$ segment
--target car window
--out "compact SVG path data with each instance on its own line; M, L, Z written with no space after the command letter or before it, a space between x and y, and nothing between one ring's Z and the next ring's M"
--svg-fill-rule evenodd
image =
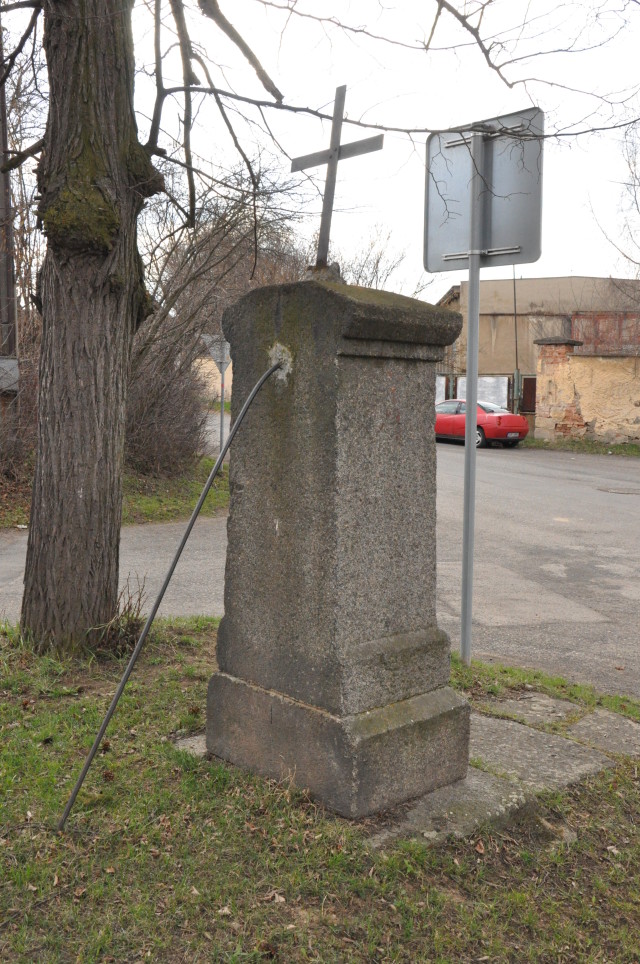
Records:
M458 400L446 400L436 405L436 412L439 414L454 414L457 410L458 404Z
M493 403L483 401L478 403L479 407L487 413L496 414L510 414L508 410L504 408Z
M465 402L461 402L458 411L461 415L462 414L466 412L466 406Z

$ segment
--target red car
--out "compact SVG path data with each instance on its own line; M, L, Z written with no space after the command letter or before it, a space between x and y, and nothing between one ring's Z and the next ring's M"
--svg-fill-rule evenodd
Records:
M514 414L492 403L478 401L476 447L483 447L489 442L497 441L506 447L514 447L527 436L529 428L526 418L521 415ZM435 434L437 439L465 439L465 400L451 399L436 404Z

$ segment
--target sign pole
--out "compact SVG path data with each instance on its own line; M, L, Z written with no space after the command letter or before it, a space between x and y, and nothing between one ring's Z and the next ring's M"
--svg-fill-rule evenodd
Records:
M471 657L473 573L475 509L477 406L478 353L479 331L479 299L480 267L483 239L483 196L485 192L484 169L484 138L482 134L473 134L471 140L472 175L471 182L471 202L467 339L465 442L463 528L462 603L461 612L461 656L465 665L470 665Z
M220 403L220 451L222 451L224 440L224 370L221 373Z

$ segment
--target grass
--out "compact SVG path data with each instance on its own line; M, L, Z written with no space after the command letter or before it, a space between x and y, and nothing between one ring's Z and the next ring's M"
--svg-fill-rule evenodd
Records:
M159 624L140 660L63 834L53 831L125 663L96 657L90 664L34 656L10 628L0 635L0 960L62 962L357 961L637 961L640 951L640 779L634 762L623 762L567 793L543 796L537 809L506 831L480 830L472 837L435 849L407 840L375 853L366 845L376 821L349 822L327 813L292 786L259 779L219 763L194 758L174 748L173 735L200 730L204 724L206 684L215 663L216 621L202 618ZM453 683L478 699L495 688L504 693L531 684L532 675L493 666L454 664ZM600 696L536 674L535 685L558 689L578 702Z
M564 678L551 676L539 671L522 669L495 664L485 664L474 661L467 668L457 654L452 653L451 661L452 685L463 692L472 703L480 703L488 697L510 696L526 689L541 692L553 697L574 702L578 708L589 711L599 708L606 709L640 723L640 702L628 697L600 693L592 686L567 682Z
M214 465L214 459L204 457L186 475L176 478L158 478L127 475L124 480L123 525L150 522L161 522L189 518L201 494L204 485ZM227 508L229 499L228 478L228 466L223 466L213 485L201 510L201 515L214 515L219 511Z
M153 477L131 474L125 476L123 490L123 524L172 521L189 518L195 506L214 463L213 459L204 457L184 474L176 478ZM9 482L0 475L0 527L28 526L31 497L31 480L26 478L18 482ZM214 515L228 506L228 466L223 466L210 491L201 511L201 515Z
M30 473L25 472L18 478L9 479L0 471L0 528L7 527L27 526L29 518L31 501L32 479Z
M605 443L587 439L557 438L551 441L527 437L519 446L523 448L529 448L544 449L556 451L565 451L583 454L614 455L640 458L640 443Z

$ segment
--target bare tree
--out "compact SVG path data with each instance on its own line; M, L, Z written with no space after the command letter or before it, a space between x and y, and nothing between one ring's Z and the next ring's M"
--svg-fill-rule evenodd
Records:
M157 157L185 172L186 200L179 204L186 226L196 230L200 187L217 181L216 169L199 167L192 142L193 123L207 100L214 105L219 123L214 136L225 136L239 154L250 182L254 253L258 248L256 208L261 174L247 147L249 133L273 139L268 113L283 110L328 119L327 111L286 99L258 57L215 0L141 0L140 10L153 18L153 55L148 71L156 91L145 144L140 142L134 110L133 0L5 0L0 13L11 20L13 44L7 44L0 82L4 82L23 52L42 38L46 54L48 111L44 130L15 154L9 167L38 155L38 218L48 242L39 284L43 318L37 457L21 626L41 644L72 648L92 639L95 627L110 620L116 607L122 472L128 375L135 333L155 305L145 289L137 241L137 220L146 200L163 190L163 178L151 162ZM563 49L575 53L598 50L637 15L637 0L593 0L552 5L530 0L427 0L420 8L415 37L398 35L393 24L394 6L379 5L380 31L337 17L308 0L254 0L279 26L286 41L287 24L302 17L323 33L347 35L360 44L396 46L409 56L428 57L442 43L465 57L471 48L480 52L486 68L507 85L522 84L528 92L538 80L551 84L555 77L545 77L545 66L557 54L552 26L564 15ZM632 94L591 90L591 102L571 127L574 131L617 123L617 110ZM242 92L225 83L225 64L208 55L226 42L225 56L243 63L265 92L260 98L249 85ZM384 118L370 124L350 118L347 123L397 130ZM401 128L409 136L428 132L424 125ZM395 9L407 13L409 0L398 0ZM179 55L177 75L172 56ZM172 124L173 137L163 129Z
M290 196L286 183L268 181L265 175L259 197L254 200L252 182L240 171L228 175L235 192L222 199L217 191L199 196L195 228L188 229L168 210L161 198L154 199L142 221L141 251L148 268L148 283L154 309L134 337L129 390L125 451L127 463L142 471L168 472L177 470L201 451L203 436L202 388L198 364L205 350L202 334L219 332L223 310L252 287L301 278L307 263L297 245L289 227L293 216L283 202Z

